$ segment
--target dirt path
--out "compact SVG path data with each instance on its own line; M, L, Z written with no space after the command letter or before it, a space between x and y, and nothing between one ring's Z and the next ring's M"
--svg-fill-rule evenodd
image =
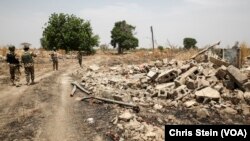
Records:
M76 94L73 98L69 97L72 87L70 83L76 79L72 75L73 70L78 67L77 63L68 62L68 64L63 67L58 71L54 72L54 71L39 73L36 77L37 84L31 86L11 87L6 87L5 89L1 89L0 100L0 140L6 141L13 140L17 141L22 140L29 141L27 140L48 141L85 141L94 140L98 141L107 140L111 140L105 136L105 132L111 128L109 121L114 117L111 109L106 105L90 104L86 102L80 102L75 99L80 96L84 96L84 94L77 90ZM91 124L87 122L87 118L94 118L94 123ZM84 62L86 67L89 63L91 60Z

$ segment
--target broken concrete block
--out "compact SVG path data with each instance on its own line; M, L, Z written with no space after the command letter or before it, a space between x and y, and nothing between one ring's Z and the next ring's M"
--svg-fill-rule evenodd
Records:
M149 71L147 74L148 77L152 80L156 79L156 78L158 74L158 73L153 71Z
M168 64L173 65L177 65L177 60L175 59L171 59L173 60L170 60Z
M159 90L158 94L158 98L167 99L168 93L168 91L166 90Z
M168 64L168 58L163 59L162 61L165 65Z
M222 67L218 68L215 74L216 77L221 80L224 79L227 74L227 68L224 66L220 66Z
M198 69L198 67L194 66L196 67L193 67L181 75L175 80L175 84L178 86L185 84L185 82L186 78L195 73Z
M202 72L202 74L205 76L209 76L210 69L206 68L205 70L203 67Z
M163 108L163 106L159 104L155 104L153 108L156 110L159 110Z
M230 107L226 107L226 108L221 110L220 113L225 114L227 114L234 115L238 113L237 111Z
M233 81L229 80L223 80L223 84L227 89L234 90L236 87L235 83Z
M185 83L188 89L196 89L198 86L198 82L196 80L190 79L189 78L185 81L187 82Z
M243 86L243 87L245 91L250 92L250 82L246 82Z
M199 86L207 87L210 86L209 80L208 82L203 76L203 78L198 80L199 84Z
M236 105L243 101L244 101L244 93L240 90L235 90L232 96L231 101L232 103Z
M120 115L119 118L120 119L126 121L128 121L134 117L129 111L126 111Z
M168 98L175 98L179 95L183 95L188 93L191 91L188 90L186 85L182 85L178 87L177 87L172 94L169 94Z
M156 81L160 83L164 83L172 81L178 76L178 73L176 69L173 69L163 72L160 74L159 75L156 79Z
M245 74L241 73L239 69L231 65L229 66L228 66L227 70L229 75L232 79L237 85L238 87L244 90L243 88L243 84L247 82L248 78Z
M189 68L190 70L191 65L189 64L187 64L180 67L182 73L186 72Z
M90 70L95 71L99 70L99 66L94 64L94 65L89 66L89 68Z
M196 104L197 102L194 100L189 100L191 101L187 101L184 103L184 107L185 106L188 108Z
M245 101L250 105L250 92L245 92L243 96L244 96Z
M214 89L217 90L219 92L221 92L223 88L223 85L220 83L216 85L215 84Z
M214 58L215 57L211 57L209 58L210 62L211 62L217 67L219 67L223 65L225 66L229 66L229 63L226 62L222 60Z
M170 83L165 83L156 85L155 89L157 90L161 90L166 88L170 88L174 87L175 83L174 85L174 82L168 82Z
M212 99L217 100L220 98L220 93L216 90L210 87L207 87L205 88L195 92L196 97L199 98L208 98Z
M155 63L155 66L158 67L158 68L163 66L163 62L159 60L158 59Z
M210 76L210 77L206 79L210 84L214 84L218 82L218 80L216 76Z

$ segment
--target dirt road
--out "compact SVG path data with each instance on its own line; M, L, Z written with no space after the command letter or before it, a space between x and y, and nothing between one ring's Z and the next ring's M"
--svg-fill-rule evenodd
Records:
M98 141L107 140L111 140L104 133L110 129L109 122L114 114L111 109L107 106L86 103L77 101L77 96L85 95L78 91L77 90L77 95L72 98L69 95L72 89L71 82L77 79L72 76L73 69L78 67L76 62L67 62L67 64L61 67L59 71L44 71L36 74L36 80L37 84L29 86L23 85L20 87L14 87L8 86L1 90L0 99L0 140L6 141L11 140L20 141L18 140L57 141L75 141L94 140ZM94 123L87 123L89 117L94 119Z

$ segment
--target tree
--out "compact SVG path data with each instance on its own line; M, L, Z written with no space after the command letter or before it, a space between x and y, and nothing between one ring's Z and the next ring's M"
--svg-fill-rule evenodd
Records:
M84 20L73 15L71 15L60 13L61 14L52 13L50 17L48 23L45 24L46 27L44 29L42 38L40 39L41 45L44 49L50 50L54 48L59 49L63 49L67 52L71 50L82 50L91 53L94 51L93 47L98 46L99 42L99 38L98 35L94 35L91 27L90 22Z
M135 30L135 27L126 23L126 21L119 21L117 22L116 22L111 32L111 44L114 48L118 47L118 54L122 54L124 50L135 49L137 46L138 48L138 40L134 35L133 31Z
M164 47L160 45L158 46L158 50L162 52L164 49Z
M196 39L192 38L184 38L183 42L184 46L185 49L196 48L196 43L197 43Z

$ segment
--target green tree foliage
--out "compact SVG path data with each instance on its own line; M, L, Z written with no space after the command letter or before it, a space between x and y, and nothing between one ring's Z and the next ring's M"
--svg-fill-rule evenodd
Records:
M119 21L115 23L114 27L111 32L111 44L114 48L118 47L118 53L121 54L122 54L124 50L135 49L137 46L138 48L138 40L134 35L133 31L135 30L135 27L126 23L126 21Z
M98 46L99 42L99 38L98 35L94 35L91 27L90 22L84 20L73 15L63 14L64 13L56 14L58 13L53 13L50 17L48 23L45 24L46 27L44 28L43 33L43 37L40 39L41 45L44 49L50 50L54 48L59 49L63 49L67 51L74 50L82 50L87 52L90 53L94 52L93 46Z
M158 50L162 52L164 49L164 47L160 45L159 47L158 45Z
M192 38L184 38L183 43L185 49L196 48L196 43L197 43L196 39Z

